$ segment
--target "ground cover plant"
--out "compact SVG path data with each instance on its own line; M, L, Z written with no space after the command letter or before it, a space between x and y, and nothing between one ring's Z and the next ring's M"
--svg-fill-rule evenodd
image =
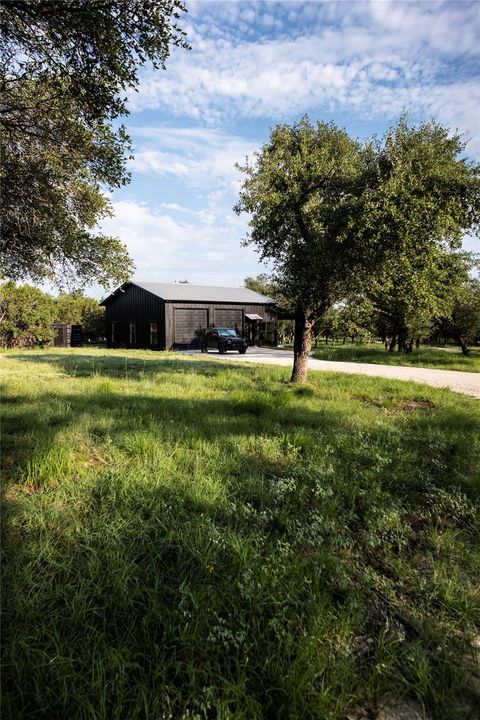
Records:
M344 344L335 345L322 343L313 350L313 357L322 360L328 360L393 365L412 366L472 372L480 372L480 348L470 348L470 356L463 356L459 348L449 348L445 349L428 346L421 347L408 354L396 352L392 353L387 352L382 344L378 343Z
M330 719L375 717L382 698L412 698L427 717L442 720L476 718L480 699L475 649L480 631L479 595L479 403L470 398L425 386L357 376L311 373L309 385L291 386L288 369L220 364L215 360L149 351L59 350L2 352L3 398L3 705L4 717L125 719L148 718Z

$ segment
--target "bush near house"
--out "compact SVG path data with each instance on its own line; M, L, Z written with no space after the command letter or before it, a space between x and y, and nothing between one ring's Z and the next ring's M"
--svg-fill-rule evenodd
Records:
M53 298L33 286L25 285L17 287L14 282L8 282L0 286L0 344L2 348L44 346L53 341L54 335L53 323L55 319L55 312Z
M7 348L34 347L44 347L52 343L55 335L53 323L78 324L82 326L83 337L86 342L96 343L104 340L104 310L95 299L85 296L83 292L63 293L56 298L30 285L17 286L13 281L0 284L0 347Z

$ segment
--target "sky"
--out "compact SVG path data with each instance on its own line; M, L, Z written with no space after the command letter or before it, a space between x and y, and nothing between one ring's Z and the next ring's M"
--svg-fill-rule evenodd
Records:
M311 120L333 121L361 140L376 134L380 136L406 111L412 123L433 119L466 135L468 156L480 159L480 2L438 2L398 0L358 0L354 2L213 2L186 0L188 11L180 21L192 50L173 48L164 70L142 69L138 91L130 93L126 127L133 140L134 158L129 163L131 184L110 194L115 217L104 221L101 230L122 238L137 266L133 279L164 282L187 281L197 284L240 287L246 277L267 271L252 246L241 246L247 231L248 217L233 213L243 175L235 168L267 141L270 129L278 123L292 123L307 113ZM472 237L464 242L467 249L480 249Z

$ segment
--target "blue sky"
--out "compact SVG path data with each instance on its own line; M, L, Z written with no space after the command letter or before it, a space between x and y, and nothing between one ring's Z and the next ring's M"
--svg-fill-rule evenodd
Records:
M111 195L115 216L103 223L102 229L123 239L136 263L136 279L170 282L186 279L196 284L240 286L245 277L265 271L252 247L241 247L248 220L232 212L242 175L234 168L268 139L269 129L279 122L293 122L307 112L312 120L334 121L359 139L384 132L406 109L412 121L435 119L469 138L468 155L480 157L480 4L476 2L413 2L394 0L327 2L210 2L187 0L188 14L181 19L192 50L173 49L165 71L143 68L138 92L130 94L127 127L134 143L135 158L131 161L132 183ZM478 240L467 239L466 247L478 250Z

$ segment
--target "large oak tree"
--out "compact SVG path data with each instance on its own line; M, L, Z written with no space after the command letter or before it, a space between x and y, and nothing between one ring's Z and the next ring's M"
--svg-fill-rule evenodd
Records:
M273 264L276 279L295 312L294 364L291 381L305 381L313 330L332 304L355 289L365 289L372 278L388 275L392 279L390 292L411 304L416 298L405 298L410 286L425 305L436 306L431 297L436 289L427 287L432 281L441 282L441 257L459 250L464 232L478 231L480 219L480 167L461 156L465 148L461 137L432 122L411 128L404 117L384 138L361 145L336 126L319 122L315 125L304 118L293 125L279 125L272 130L270 138L253 159L240 168L246 175L235 210L250 213L249 232L244 242L254 244L262 259Z
M129 181L126 163L130 150L129 138L117 119L127 112L126 92L138 86L138 69L149 60L156 67L163 67L172 45L186 46L184 34L177 23L185 7L177 0L4 0L1 9L0 113L2 165L2 185L1 208L3 224L0 257L5 275L15 279L29 278L38 281L49 278L62 284L69 280L79 283L95 280L105 285L127 279L133 266L120 240L95 232L96 223L112 211L106 192Z
M279 125L273 129L269 142L262 147L253 161L239 167L246 175L235 210L250 212L250 232L245 242L255 244L262 260L270 261L284 297L295 315L294 362L292 381L306 381L308 353L311 349L313 327L341 294L352 268L352 258L349 230L355 211L363 174L363 158L361 146L335 125L318 122L315 126L305 117L293 126Z

